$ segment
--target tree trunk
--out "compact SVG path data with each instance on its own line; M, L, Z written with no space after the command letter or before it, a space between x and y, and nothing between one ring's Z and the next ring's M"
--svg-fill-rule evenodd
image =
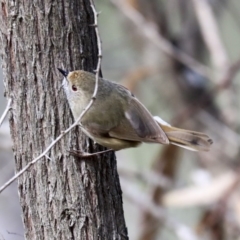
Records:
M70 112L66 97L61 87L62 77L57 71L57 67L65 68L69 70L83 69L93 72L97 62L97 48L95 30L91 25L94 21L93 14L89 0L67 0L63 1L43 0L17 0L2 0L0 7L0 24L1 52L5 77L6 97L14 99L10 116L10 124L16 168L17 172L38 155L65 129L73 123L73 118ZM43 158L22 175L18 180L20 200L22 208L26 239L48 240L57 239L128 239L122 207L122 195L117 172L115 155L110 153L101 155L85 160L70 156L67 150L71 148L89 151L96 151L103 150L98 146L91 143L78 129L74 129L71 133L66 136Z

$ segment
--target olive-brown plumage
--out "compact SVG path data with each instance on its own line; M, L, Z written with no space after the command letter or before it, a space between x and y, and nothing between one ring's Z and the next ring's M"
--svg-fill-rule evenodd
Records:
M171 143L191 150L200 150L207 151L212 143L208 136L202 133L185 130L172 127L168 124L158 117L153 117L150 113L132 93L127 89L120 85L101 78L100 77L96 99L91 107L86 113L81 120L81 125L84 132L92 139L99 144L114 150L118 150L126 148L138 146L141 142L167 144ZM70 107L76 121L84 109L89 103L93 94L95 86L95 74L80 70L71 72L67 72L60 69L58 70L65 76L63 84Z

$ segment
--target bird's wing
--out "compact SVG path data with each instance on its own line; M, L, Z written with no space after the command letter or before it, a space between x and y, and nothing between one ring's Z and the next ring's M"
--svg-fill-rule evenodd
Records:
M164 132L156 122L152 116L146 108L133 96L130 101L127 109L125 112L125 118L122 119L117 126L111 129L108 134L112 137L127 140L147 142L156 142L164 144L168 144L169 140Z

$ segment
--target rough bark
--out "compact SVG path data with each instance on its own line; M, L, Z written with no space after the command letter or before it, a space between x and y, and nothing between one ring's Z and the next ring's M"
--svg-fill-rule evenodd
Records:
M73 119L61 85L62 78L56 69L63 66L69 70L80 69L91 71L96 67L97 57L97 47L94 29L91 25L93 21L93 15L89 0L66 0L62 1L46 0L6 0L0 2L0 24L1 52L5 77L6 96L13 98L13 103L9 121L12 135L16 168L17 172L30 161L37 156L65 129L73 123ZM127 239L127 231L123 214L121 189L117 172L115 155L110 153L98 156L88 160L73 158L67 150L71 148L77 149L82 148L89 151L100 151L100 147L94 144L83 136L78 129L74 130L65 137L42 159L18 179L19 193L26 239L65 239Z

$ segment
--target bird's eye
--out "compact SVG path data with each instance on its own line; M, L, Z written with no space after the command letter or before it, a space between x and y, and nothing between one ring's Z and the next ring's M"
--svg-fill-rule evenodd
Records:
M74 85L72 85L72 89L73 91L77 91L77 87Z

